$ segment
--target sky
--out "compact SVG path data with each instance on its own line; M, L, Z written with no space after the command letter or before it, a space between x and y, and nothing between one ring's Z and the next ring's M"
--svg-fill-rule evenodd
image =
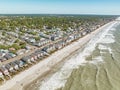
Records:
M0 14L97 14L114 15L120 15L120 0L0 0Z

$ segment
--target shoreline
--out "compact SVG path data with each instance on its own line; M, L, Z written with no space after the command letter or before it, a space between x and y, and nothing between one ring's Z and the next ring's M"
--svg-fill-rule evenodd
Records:
M38 77L38 78L34 80L27 85L23 87L23 90L34 90L30 88L34 88L32 87L36 82L40 81L41 82L45 80L46 82L47 78L48 80L50 76L51 78L51 75L60 69L65 62L74 56L77 56L75 55L79 53L79 51L81 51L84 47L84 45L82 46L77 50L71 53L72 54L69 54L73 56L68 56L66 57L58 63L51 68L51 70Z
M69 45L60 50L57 51L50 56L40 62L26 70L22 72L6 82L1 86L0 85L0 90L23 90L24 87L28 85L36 79L41 76L45 77L44 76L43 74L48 73L46 72L51 71L52 67L53 67L60 62L65 58L69 56L71 56L69 55L83 46L93 37L99 32L105 28L106 28L110 25L114 24L115 22L113 21L111 22L110 22L102 26L96 30L88 34L82 38L81 38L78 40L74 42L73 42ZM64 55L62 54L65 53Z

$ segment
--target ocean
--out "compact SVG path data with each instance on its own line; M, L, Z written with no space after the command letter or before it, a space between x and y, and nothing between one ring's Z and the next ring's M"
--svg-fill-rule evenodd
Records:
M62 67L54 73L48 78L47 79L42 81L42 82L38 80L37 83L34 83L38 85L34 85L33 83L32 87L34 87L34 90L120 90L120 22L116 21L116 22L107 28L101 31L96 35L87 43L81 51L81 49L76 52L76 54L67 60L66 61Z

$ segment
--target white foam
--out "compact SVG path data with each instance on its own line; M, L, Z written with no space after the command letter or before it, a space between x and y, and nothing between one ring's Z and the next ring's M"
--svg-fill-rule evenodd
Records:
M115 31L116 29L115 27L114 29L115 25L113 28L111 28L111 31Z
M99 56L97 57L92 59L92 61L88 61L89 63L96 64L97 66L98 62L103 62L103 60L101 56Z
M108 31L112 28L115 23L111 24L113 25L107 26L107 28L104 28L103 32L94 37L92 40L91 39L89 43L88 43L83 51L84 52L78 53L80 54L76 57L72 58L64 64L64 66L57 72L51 77L50 78L49 80L42 82L41 87L40 85L39 90L54 90L56 89L64 86L67 80L71 74L73 69L77 68L81 65L85 65L86 62L89 62L87 61L85 61L85 57L91 54L95 48L97 44L98 43L102 42L106 43L105 42L110 43L114 41L109 41L112 39L107 39L104 41L103 40L105 36L106 34L107 36ZM97 57L92 61L88 61L90 62L88 63L93 63L95 64L99 62L103 62L103 61L102 57ZM99 48L105 49L107 48L103 46L99 46Z
M98 43L102 43L104 44L107 43L105 44L114 43L115 42L114 38L115 38L112 32L110 31L114 30L109 27L101 36L103 38L99 39Z
M71 74L72 70L78 68L78 64L79 65L83 63L86 63L84 59L80 58L82 59L80 59L79 55L78 57L70 59L70 60L66 62L64 66L56 73L45 83L46 82L42 82L42 85L39 90L54 90L58 88L63 87L67 80L67 77L68 79Z
M119 17L115 20L120 20L120 17Z
M107 47L105 45L99 44L98 47L100 50L107 50Z
M105 43L103 44L107 43L105 44L113 43L116 41L111 37L107 37L107 36L98 43Z
M109 46L108 50L110 54L112 54L112 50Z

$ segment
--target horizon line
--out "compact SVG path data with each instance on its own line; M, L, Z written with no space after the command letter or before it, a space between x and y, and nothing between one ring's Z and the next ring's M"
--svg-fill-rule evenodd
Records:
M112 16L120 16L120 14L82 14L74 13L76 14L67 13L69 14L63 13L0 13L0 15L33 15L31 14L36 15L99 15Z

